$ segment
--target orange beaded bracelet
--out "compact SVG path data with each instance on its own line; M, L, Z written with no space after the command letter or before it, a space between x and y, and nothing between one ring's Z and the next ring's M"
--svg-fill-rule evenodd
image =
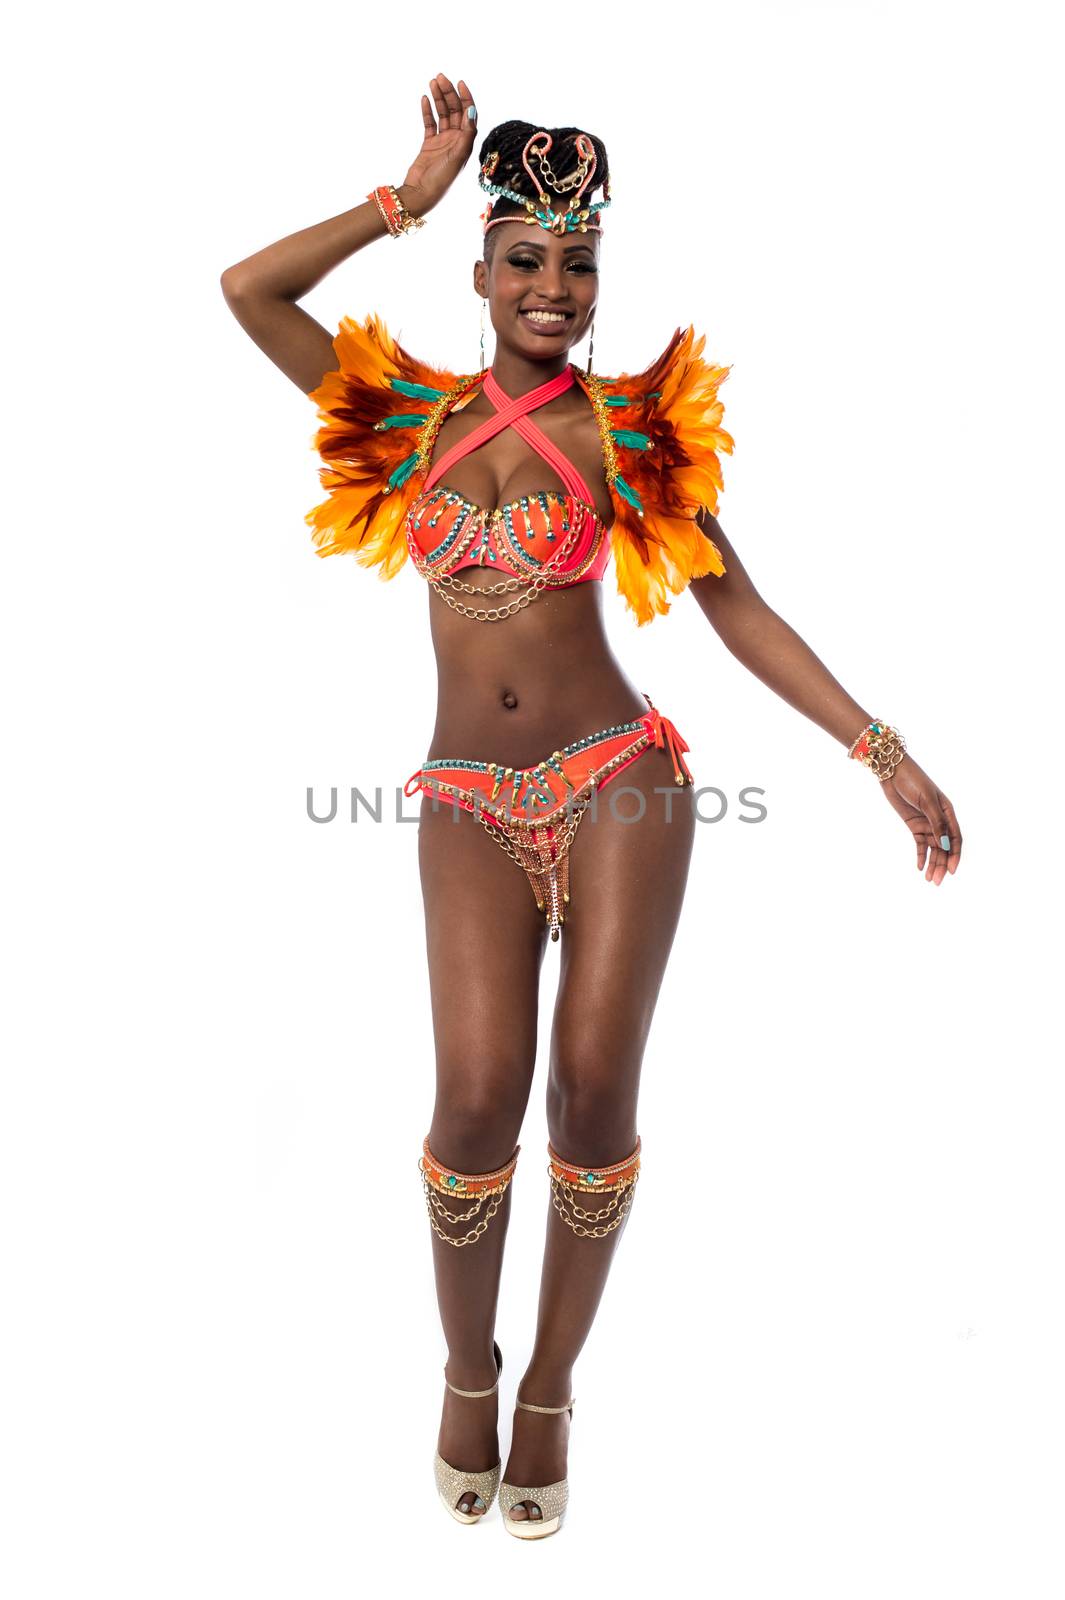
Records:
M424 218L417 217L408 212L394 187L390 185L381 185L371 191L366 197L375 202L388 230L389 234L394 237L424 226Z

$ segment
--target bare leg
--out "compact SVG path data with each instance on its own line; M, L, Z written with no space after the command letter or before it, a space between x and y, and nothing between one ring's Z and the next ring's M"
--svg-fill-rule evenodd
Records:
M599 793L597 817L584 817L572 845L572 903L563 932L560 983L553 1024L547 1110L552 1147L564 1160L601 1167L622 1161L634 1150L637 1137L637 1096L644 1049L681 910L694 839L695 819L692 788L674 786L672 762L665 751L650 750ZM625 1222L601 1238L576 1236L552 1204L549 1209L535 1346L518 1391L519 1398L533 1404L556 1406L571 1398L574 1364L593 1322ZM569 1416L515 1411L511 1451L503 1477L512 1484L548 1484L565 1477ZM523 1501L509 1513L517 1520L542 1514L532 1501ZM647 808L638 821L639 800L625 788L640 790ZM670 800L654 791L655 786L675 789ZM546 1154L537 1163L547 1187ZM598 1209L595 1198L577 1197L589 1209Z
M436 1099L429 1135L431 1152L446 1166L467 1174L496 1171L514 1154L535 1066L539 977L548 932L525 875L487 835L475 817L424 796L419 825L419 859L424 906L436 1055ZM448 1352L446 1378L460 1389L489 1389L497 1377L493 1340L501 1268L510 1204L508 1188L495 1215L474 1242L458 1247L431 1233L437 1295ZM496 1396L468 1399L446 1389L437 1449L448 1464L473 1471L489 1469L499 1461ZM436 1217L442 1231L457 1239L484 1217L486 1207L472 1221L454 1224ZM456 1500L458 1509L476 1514L485 1509L468 1493ZM525 1153L519 1159L515 1181L524 1181ZM456 1201L453 1215L471 1209Z

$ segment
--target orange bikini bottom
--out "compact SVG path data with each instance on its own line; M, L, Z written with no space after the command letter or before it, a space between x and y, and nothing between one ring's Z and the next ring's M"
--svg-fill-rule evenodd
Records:
M539 909L545 912L552 940L557 940L570 896L568 855L572 839L594 793L649 748L668 748L678 786L695 782L683 758L689 747L670 720L659 713L645 692L650 710L637 719L597 731L520 770L500 763L452 758L429 759L409 777L403 791L409 798L418 792L442 796L456 807L475 813L488 833L527 874Z

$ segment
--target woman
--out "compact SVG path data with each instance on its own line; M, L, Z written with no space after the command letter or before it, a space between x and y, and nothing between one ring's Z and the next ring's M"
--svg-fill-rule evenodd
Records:
M689 587L712 626L742 664L874 770L886 798L915 836L918 867L937 885L960 864L961 838L953 808L888 725L873 720L757 592L715 518L721 453L732 450L716 389L728 370L707 365L689 328L645 372L604 380L576 371L569 353L594 327L602 211L610 202L605 148L584 131L506 122L482 141L479 180L491 197L473 283L482 300L482 372L460 376L420 363L394 343L378 320L344 321L336 340L295 303L331 269L378 238L417 232L471 156L477 115L468 87L438 74L422 102L424 142L401 187L379 186L356 208L277 242L223 274L225 298L252 339L318 404L326 501L307 516L321 555L348 551L389 578L409 559L429 584L430 621L439 674L438 715L428 754L406 786L422 792L419 845L437 1062L436 1101L421 1160L448 1363L435 1466L438 1494L458 1522L476 1524L498 1496L509 1533L540 1538L558 1529L567 1501L566 1461L574 1365L593 1321L640 1173L637 1099L643 1050L682 904L694 834L693 783L678 730L624 674L606 642L599 584L611 553L619 589L640 625L668 611L671 598ZM547 1096L551 1196L535 1346L519 1385L510 1451L501 1483L495 1400L502 1360L493 1332L517 1143L535 1064L539 973L547 941L564 927ZM626 781L627 804L606 804L598 793L624 770ZM490 372L483 371L484 303L497 338Z

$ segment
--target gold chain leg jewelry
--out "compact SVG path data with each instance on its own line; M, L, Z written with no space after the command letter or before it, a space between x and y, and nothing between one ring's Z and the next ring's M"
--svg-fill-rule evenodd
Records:
M505 1166L491 1173L465 1174L446 1167L433 1156L426 1135L418 1165L421 1176L429 1219L434 1232L445 1242L457 1248L474 1243L484 1234L500 1207L515 1170L520 1146ZM446 1231L440 1224L461 1225L472 1221L475 1225L459 1236ZM446 1202L469 1198L474 1202L467 1210L451 1211Z
M605 1167L581 1167L564 1160L548 1145L553 1206L572 1231L580 1238L602 1238L622 1225L631 1207L640 1172L641 1142L638 1137L634 1151L621 1162ZM591 1210L581 1206L575 1198L576 1194L587 1195L610 1194L611 1198L604 1206Z

